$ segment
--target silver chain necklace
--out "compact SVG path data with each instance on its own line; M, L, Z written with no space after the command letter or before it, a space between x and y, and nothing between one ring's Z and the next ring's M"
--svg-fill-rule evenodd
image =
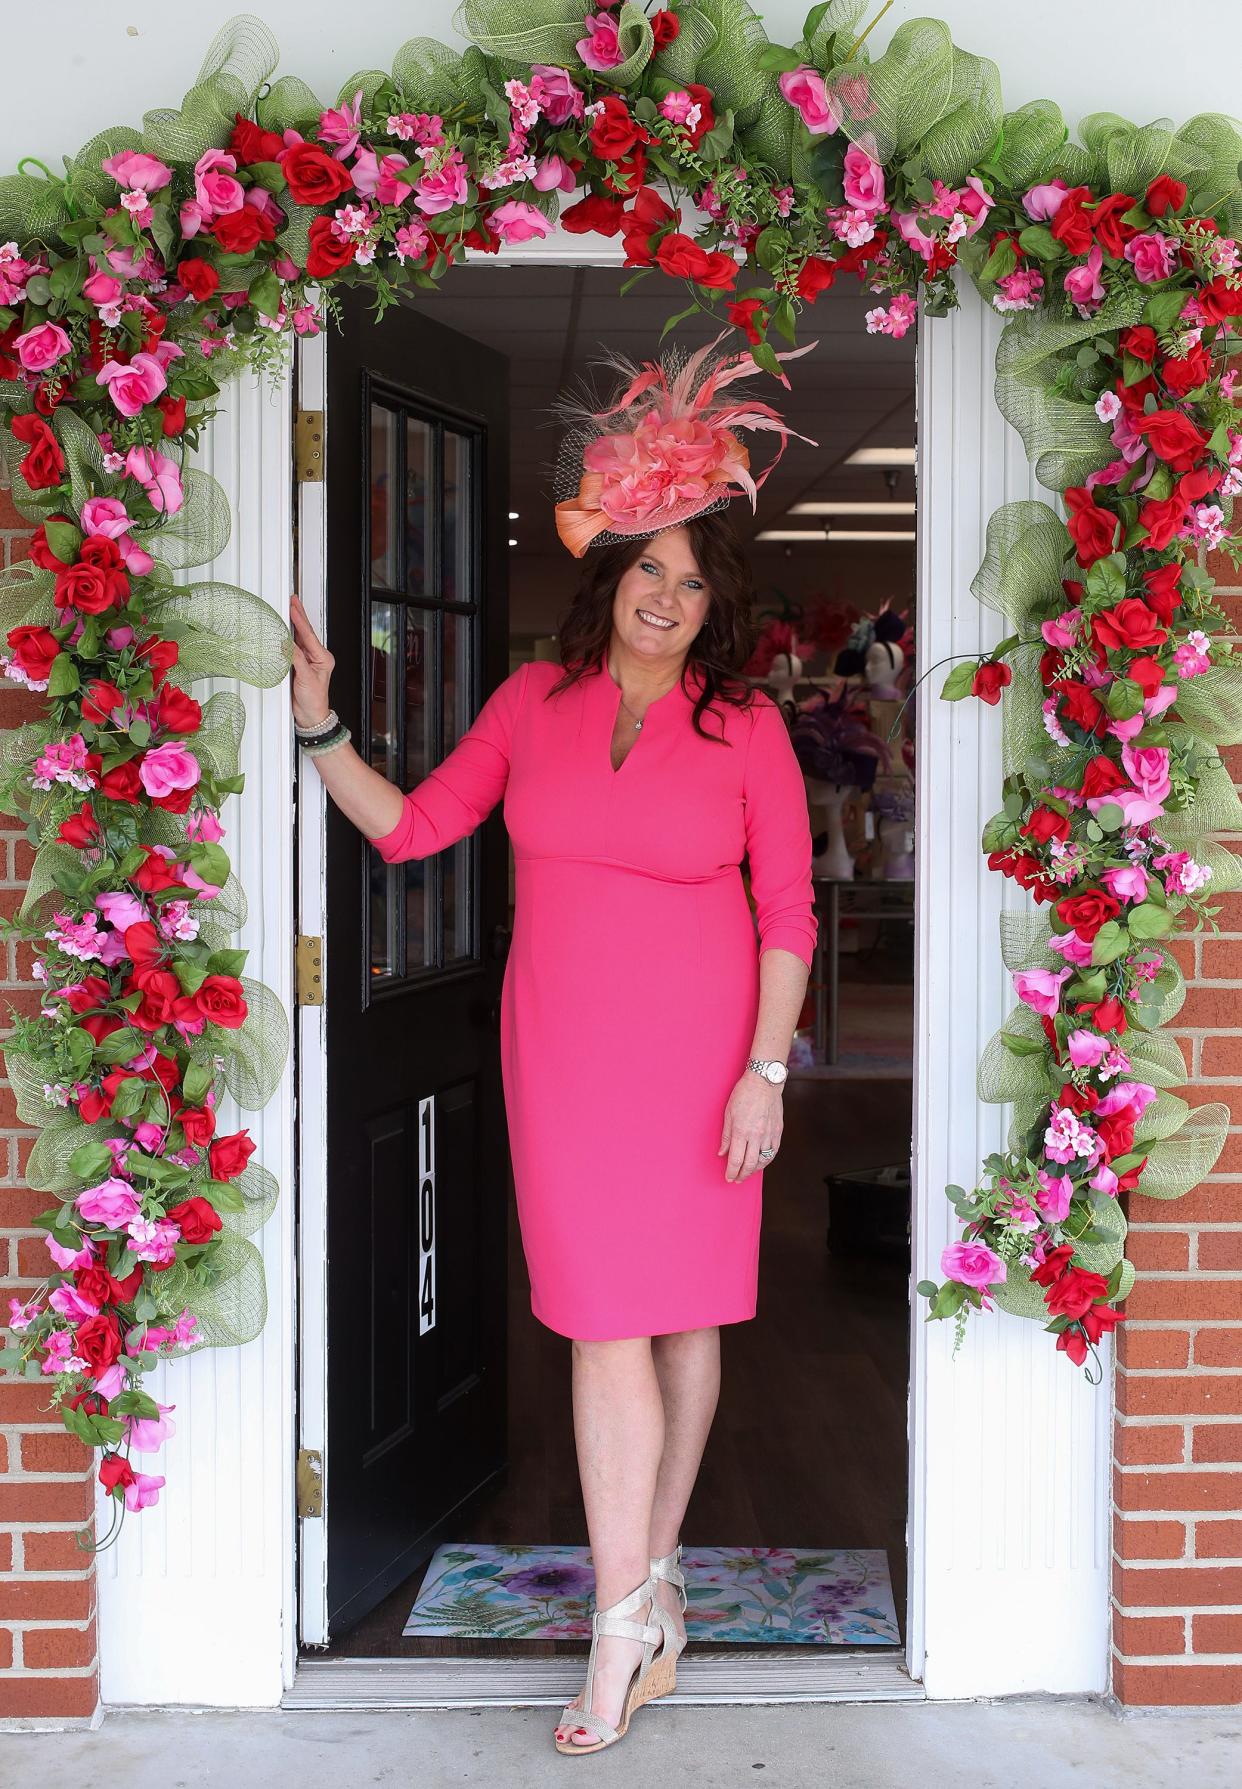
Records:
M618 695L621 706L632 718L635 717L635 712L626 701L622 689L618 683ZM644 718L634 718L634 730L637 731L642 729L644 722ZM611 677L611 669L609 673Z

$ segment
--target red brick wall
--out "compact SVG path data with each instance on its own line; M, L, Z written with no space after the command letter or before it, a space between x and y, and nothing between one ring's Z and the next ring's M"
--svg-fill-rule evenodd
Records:
M1132 1197L1130 1254L1141 1276L1126 1304L1127 1322L1118 1330L1114 1447L1113 1600L1112 1670L1114 1694L1126 1704L1219 1705L1242 1703L1242 1087L1242 893L1222 898L1218 938L1206 933L1176 947L1190 986L1185 1006L1173 1025L1187 1061L1191 1102L1223 1101L1233 1109L1232 1130L1215 1172L1187 1197L1169 1202ZM1207 561L1236 628L1242 634L1242 580L1221 554ZM1236 782L1242 785L1241 747L1225 751Z
M91 1465L87 1452L44 1407L49 1401L43 1386L0 1377L0 1718L89 1718L98 1703L95 1572L89 1555L75 1546L74 1533L90 1520L93 1504ZM46 1269L48 1255L29 1224L49 1199L24 1187L23 1172L35 1133L19 1126L8 1082L0 1080L0 1317L7 1317L9 1296L24 1296ZM0 1039L8 1035L9 1004L28 1014L37 1010L38 992L30 978L31 946L7 939L0 941ZM0 820L0 913L15 915L30 866L30 848L12 820ZM29 527L12 508L6 489L0 488L0 564L23 558ZM6 729L38 716L44 699L0 678L0 725Z

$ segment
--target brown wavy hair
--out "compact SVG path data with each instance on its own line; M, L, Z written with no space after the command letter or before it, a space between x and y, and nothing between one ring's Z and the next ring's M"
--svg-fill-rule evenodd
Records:
M724 510L688 520L684 525L701 576L706 580L711 595L704 623L689 647L681 678L682 689L694 701L693 726L703 737L729 743L703 726L702 718L716 700L743 709L753 706L755 684L741 672L754 651L758 630L752 616L753 582L749 564ZM548 698L588 675L603 673L606 650L611 635L613 602L622 575L648 550L650 536L606 545L593 554L572 604L559 621L558 634L564 674L548 692ZM697 694L688 681L695 670L702 684Z

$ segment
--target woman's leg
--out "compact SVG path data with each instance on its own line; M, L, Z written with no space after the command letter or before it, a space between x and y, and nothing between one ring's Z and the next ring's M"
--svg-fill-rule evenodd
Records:
M658 1336L652 1339L652 1352L665 1416L665 1440L653 1501L650 1545L651 1557L663 1557L677 1546L685 1511L695 1483L718 1401L720 1382L720 1352L718 1327ZM673 1616L680 1631L685 1632L678 1591L662 1580L657 1587L658 1600Z
M622 1599L645 1581L649 1568L653 1503L665 1445L665 1414L649 1338L572 1343L573 1401L576 1446L587 1524L595 1570L597 1606L602 1609ZM642 1656L639 1642L605 1635L598 1642L592 1709L614 1726L619 1720L627 1686ZM596 1735L578 1729L582 1743L595 1743ZM557 1728L558 1738L574 1731L570 1723ZM630 1619L644 1620L646 1605Z

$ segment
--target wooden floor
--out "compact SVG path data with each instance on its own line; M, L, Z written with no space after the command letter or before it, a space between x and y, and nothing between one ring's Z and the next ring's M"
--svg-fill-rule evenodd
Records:
M909 1081L805 1081L787 1086L785 1136L778 1159L766 1173L758 1319L723 1330L724 1379L720 1407L683 1533L687 1544L884 1548L905 1636L906 1407L908 1375L908 1260L832 1253L825 1245L825 1175L910 1160L911 1092ZM507 1483L464 1521L454 1539L479 1543L586 1543L570 1421L569 1344L534 1321L514 1219L511 1256L510 1467ZM401 1633L421 1580L420 1571L331 1647L328 1656L424 1656L513 1650L453 1639L403 1639ZM529 1654L581 1650L579 1642L524 1642Z

